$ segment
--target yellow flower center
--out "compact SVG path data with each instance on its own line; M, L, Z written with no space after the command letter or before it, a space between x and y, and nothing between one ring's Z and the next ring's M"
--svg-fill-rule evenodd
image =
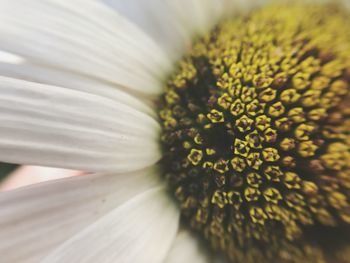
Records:
M195 41L187 55L179 62L177 71L169 78L166 91L160 103L160 118L163 126L162 143L164 152L163 169L170 188L180 205L184 221L201 234L215 250L221 251L234 262L329 262L329 254L333 252L332 262L349 262L347 242L338 242L350 224L350 101L349 97L350 71L350 15L337 5L270 5L269 6L237 18L223 21L206 35ZM326 247L324 239L328 239L333 244ZM335 247L330 253L329 247Z

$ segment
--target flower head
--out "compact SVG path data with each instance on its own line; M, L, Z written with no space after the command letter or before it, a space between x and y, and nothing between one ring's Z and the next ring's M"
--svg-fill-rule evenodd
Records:
M164 174L180 206L185 221L201 233L215 249L222 250L235 262L289 262L292 255L292 262L315 262L322 259L322 249L308 233L312 228L327 233L328 227L339 227L350 222L349 185L350 160L349 119L349 74L350 34L348 30L348 14L335 6L297 4L293 5L275 5L266 7L242 17L224 20L209 33L195 42L190 51L179 63L178 69L170 79L160 105L160 116L163 126L162 140L164 147Z
M271 262L285 263L314 262L349 262L349 170L349 125L350 41L348 12L335 3L327 5L321 4L292 3L257 7L258 1L217 0L135 1L105 0L117 6L117 12L98 0L18 0L12 1L0 0L0 49L20 57L15 64L1 63L0 98L0 161L70 168L88 171L90 175L43 184L0 194L0 262L144 262L149 263L211 261L186 229L197 231L196 240L203 240L204 245L231 262ZM178 62L177 70L167 76L181 54L186 54Z

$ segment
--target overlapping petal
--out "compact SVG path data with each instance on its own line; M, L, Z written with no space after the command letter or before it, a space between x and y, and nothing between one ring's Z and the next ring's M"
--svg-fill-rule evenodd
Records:
M171 65L167 57L160 47L148 36L113 10L97 1L87 0L64 1L60 0L36 0L30 1L22 0L12 1L0 0L0 7L1 12L0 21L0 49L17 54L30 61L65 71L69 71L102 81L121 88L130 90L145 94L157 94L163 90L160 79L164 78Z
M125 263L142 262L162 263L176 235L179 221L179 212L172 202L167 196L163 188L155 188L139 195L123 205L112 211L96 222L64 243L44 260L43 263L68 262L121 262Z
M87 171L107 171L122 172L136 170L154 164L160 157L158 141L159 124L150 116L124 104L99 96L68 89L1 77L0 85L0 161L26 164L32 164L68 168Z
M124 206L131 199L154 188L159 188L156 169L151 168L136 172L117 175L107 174L80 176L48 182L7 192L0 193L0 244L1 262L39 262L57 247L78 233L120 206ZM142 214L138 219L124 213L121 218L130 220L137 225L139 219L143 219ZM78 252L82 255L90 250L94 250L99 244L96 239L96 243L92 243L90 248L83 252ZM104 229L104 234L108 235L114 229ZM160 207L167 202L154 199L154 203L160 201ZM146 198L143 202L153 201ZM117 220L116 216L110 220ZM117 224L116 228L123 227ZM134 207L136 212L138 207Z

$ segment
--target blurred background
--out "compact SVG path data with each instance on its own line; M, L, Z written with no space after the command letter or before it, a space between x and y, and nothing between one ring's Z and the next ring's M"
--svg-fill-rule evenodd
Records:
M13 164L1 163L0 164L0 183L2 183L5 178L12 172L17 168L18 168L18 165Z
M84 175L84 173L80 171L47 167L36 166L32 166L28 165L22 166L11 164L4 163L0 163L0 191L6 191L36 183L68 177L80 175Z

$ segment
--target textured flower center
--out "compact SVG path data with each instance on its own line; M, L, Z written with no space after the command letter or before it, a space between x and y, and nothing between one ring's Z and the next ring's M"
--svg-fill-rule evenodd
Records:
M166 91L160 103L160 118L163 126L162 141L164 153L163 165L164 175L181 209L183 221L201 234L215 250L224 252L227 257L235 262L328 262L327 249L332 248L333 262L349 262L349 242L340 241L350 226L350 103L349 94L350 72L350 25L347 13L337 6L299 5L269 6L245 16L222 22L206 35L194 42L189 53L179 62L177 71L169 78ZM332 243L325 246L325 239Z

